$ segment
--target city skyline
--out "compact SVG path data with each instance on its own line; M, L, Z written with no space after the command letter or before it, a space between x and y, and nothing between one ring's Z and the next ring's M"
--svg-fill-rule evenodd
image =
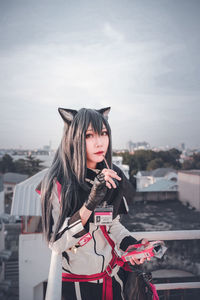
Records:
M184 144L186 143L181 143L170 146L168 145L152 145L149 143L145 141L141 142L142 141L136 142L128 141L125 147L123 148L114 148L113 146L113 151L128 151L130 152L134 150L135 151L140 149L145 150L150 150L157 151L161 150L165 151L169 150L173 148L178 149L182 151L196 151L194 150L200 151L200 146L192 147L189 145ZM38 147L32 147L34 148L26 147L22 147L24 146L20 145L17 147L1 147L0 150L1 154L5 152L5 153L21 151L35 151L33 152L42 151L46 152L51 151L56 151L58 147L54 148L52 145L51 140L50 143L45 145L41 145ZM130 142L136 145L135 146L130 146ZM148 145L139 145L142 144L144 143Z
M199 16L200 2L196 0L154 1L100 1L62 1L56 2L51 0L47 2L20 0L16 2L0 1L0 35L1 39L0 52L1 79L0 84L0 148L22 147L29 148L38 148L51 140L53 149L58 147L62 134L63 123L57 111L58 107L77 109L85 107L98 109L104 107L111 106L109 120L112 130L114 149L126 148L127 141L148 141L152 147L169 145L171 147L184 143L189 147L196 148L200 146L198 130L200 126L200 88L199 31L200 23Z

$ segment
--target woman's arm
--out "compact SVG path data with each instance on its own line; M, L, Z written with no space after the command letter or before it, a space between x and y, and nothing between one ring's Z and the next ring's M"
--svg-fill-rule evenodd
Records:
M83 226L85 226L85 225L87 222L92 213L92 211L88 210L85 206L84 204L79 211L81 220Z
M129 231L129 230L124 227L120 222L120 216L118 215L113 221L111 227L110 225L109 231L111 235L115 241L119 249L125 251L129 245L136 244L137 242L137 241L132 235Z
M114 178L118 180L122 180L121 179L117 174L116 172L110 169L103 169L96 177L94 181L94 183L89 196L87 200L80 210L80 215L83 227L86 224L90 216L98 204L100 204L106 196L107 188L111 189L112 188L116 188L116 185L113 179Z
M142 239L139 241L136 240L132 235L120 222L120 218L118 215L113 221L112 225L111 225L109 230L111 234L114 238L119 249L123 251L127 251L125 250L131 245L133 245L139 243L145 244L149 242L148 241L147 239ZM146 259L144 258L140 259L140 260L133 257L132 257L130 261L130 262L132 265L137 264L142 264Z
M57 233L54 239L50 240L49 245L49 247L53 250L58 253L62 253L76 244L80 238L82 236L87 233L82 223L82 222L79 210L75 214L70 217L67 217L64 221L61 227ZM56 182L55 182L53 187L51 197L53 198L51 199L52 205L52 217L53 221L52 230L52 237L53 237L56 230L57 223L60 215L60 206L59 195Z

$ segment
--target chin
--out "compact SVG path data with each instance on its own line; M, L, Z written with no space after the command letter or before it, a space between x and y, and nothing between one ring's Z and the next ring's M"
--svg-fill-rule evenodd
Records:
M99 163L103 161L103 159L99 159L95 161L95 163Z
M103 158L99 158L94 161L97 163L99 163L103 161Z

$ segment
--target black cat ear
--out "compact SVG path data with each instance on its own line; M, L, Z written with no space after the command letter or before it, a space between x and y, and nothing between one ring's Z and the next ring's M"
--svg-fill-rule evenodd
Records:
M107 108L103 108L99 110L96 110L100 113L108 120L108 115L111 109L111 107L105 107Z
M64 121L65 122L69 124L71 124L71 122L72 122L74 118L77 113L77 111L75 110L62 108L58 108L58 112L59 112L61 116Z

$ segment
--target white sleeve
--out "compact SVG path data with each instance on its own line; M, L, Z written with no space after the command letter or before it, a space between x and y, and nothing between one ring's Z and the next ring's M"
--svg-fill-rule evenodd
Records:
M137 241L132 235L129 231L129 230L124 227L120 222L120 217L119 215L113 220L112 224L109 229L111 236L116 243L118 247L119 248L124 251L126 250L128 246L136 243Z
M66 218L58 233L56 234L55 241L50 241L49 246L49 247L57 253L61 253L65 251L73 246L77 243L81 236L87 233L84 227L83 227L79 212L78 210L74 215L68 218ZM52 206L53 204L52 215L53 221L52 232L55 232L56 225L59 217L60 211L60 206L56 184L55 183L52 192Z

